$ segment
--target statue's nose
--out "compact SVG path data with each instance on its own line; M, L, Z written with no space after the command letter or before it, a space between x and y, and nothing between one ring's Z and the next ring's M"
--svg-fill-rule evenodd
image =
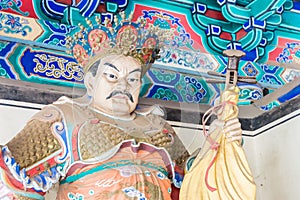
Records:
M123 91L125 91L127 89L128 85L128 83L126 81L125 77L121 77L123 78L119 78L117 86L116 90L117 89Z

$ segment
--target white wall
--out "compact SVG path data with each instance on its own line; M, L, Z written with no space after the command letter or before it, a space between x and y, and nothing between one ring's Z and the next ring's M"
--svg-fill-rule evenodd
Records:
M283 118L265 127L266 131L259 134L260 130L258 130L253 135L258 134L254 138L247 137L244 147L250 166L252 170L257 187L257 200L300 200L300 191L299 187L300 183L300 159L299 155L300 149L300 109Z
M300 199L300 161L298 153L300 148L300 109L291 114L264 127L252 132L243 131L244 145L245 152L257 186L257 200L296 200ZM14 104L18 102L0 100L0 139L0 144L4 144L10 139L24 126L26 121L39 110L3 105L2 104ZM179 135L183 142L192 152L197 148L202 145L204 138L200 130L202 127L198 125L174 122L169 122L176 127L174 129ZM30 107L40 108L42 105L30 104L20 104ZM53 196L47 199L54 199Z
M43 106L41 105L21 102L2 100L0 98L0 145L6 144L9 140L25 126L27 120L37 112L40 110L37 110ZM10 105L16 105L14 106L8 106Z

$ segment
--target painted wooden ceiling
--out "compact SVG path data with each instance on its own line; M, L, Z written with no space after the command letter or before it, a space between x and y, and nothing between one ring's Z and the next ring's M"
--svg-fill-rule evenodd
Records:
M247 55L241 60L238 72L240 76L255 77L257 84L239 83L240 91L239 104L246 105L261 99L270 94L278 92L280 88L299 80L300 72L300 2L288 0L156 0L149 1L134 0L1 0L0 8L0 76L10 79L53 85L83 88L83 71L76 63L73 57L66 53L65 39L67 35L71 35L80 23L85 23L85 18L91 18L95 16L112 19L117 12L122 11L129 13L133 12L135 19L142 15L148 22L166 29L175 29L175 36L169 48L161 53L161 58L156 62L143 79L144 83L141 92L141 97L192 103L213 105L225 84L209 83L208 79L215 78L207 73L213 71L222 74L226 73L227 58L221 54L226 49L236 49L244 51ZM270 110L289 100L298 96L300 88L298 84L277 95L265 105L260 105L261 110Z

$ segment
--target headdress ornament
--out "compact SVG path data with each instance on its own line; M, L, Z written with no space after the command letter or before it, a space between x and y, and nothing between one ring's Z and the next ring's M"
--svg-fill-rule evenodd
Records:
M119 14L114 16L113 23L107 17L102 24L101 19L97 16L94 18L86 19L86 25L79 24L76 32L73 37L69 36L66 39L66 47L70 49L69 53L73 54L74 57L83 68L86 73L94 62L108 55L114 54L121 55L130 56L138 60L142 64L143 70L143 74L147 71L151 63L153 63L158 56L159 50L165 43L163 42L172 38L173 30L169 29L162 29L147 22L143 17L139 17L134 23L132 19L133 14L130 14L127 20L124 12L120 12Z

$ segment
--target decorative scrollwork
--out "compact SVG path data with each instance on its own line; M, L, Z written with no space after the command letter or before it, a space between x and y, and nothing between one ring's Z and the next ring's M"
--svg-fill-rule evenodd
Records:
M0 77L9 77L8 73L7 72L2 66L0 63Z
M45 54L36 54L34 59L33 60L36 64L34 68L34 72L37 73L44 73L47 75L45 76L53 77L57 79L61 78L62 77L66 79L71 80L73 79L77 81L82 81L84 75L81 68L79 67L77 63L73 62L71 62L63 58Z

